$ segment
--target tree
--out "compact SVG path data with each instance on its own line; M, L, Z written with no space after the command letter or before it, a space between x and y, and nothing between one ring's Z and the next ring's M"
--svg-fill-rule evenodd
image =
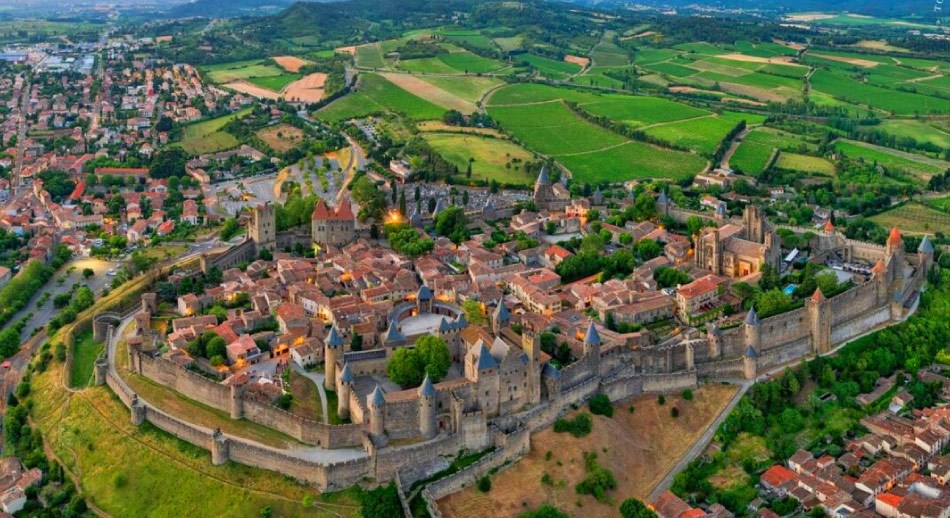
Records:
M662 252L662 247L655 240L649 239L642 239L637 243L636 250L637 255L641 260L646 261L658 257Z
M474 299L468 299L461 305L468 323L475 325L484 325L487 319L486 318L482 311L482 304L478 301Z
M84 268L82 272L83 278L88 279L94 276L95 274L94 270L90 268Z
M220 241L227 241L234 237L238 232L240 228L239 224L235 218L228 218L224 223L220 232Z
M653 218L657 215L654 198L650 193L644 191L635 197L634 206L634 216L637 221L642 221Z
M440 381L446 375L451 364L451 356L443 339L433 335L427 335L420 338L416 343L414 348L400 348L395 351L387 366L387 372L391 380L403 386L415 386L421 384L427 373L433 383Z
M185 151L180 148L172 147L164 150L155 156L149 168L149 173L152 178L158 178L181 177L185 175L185 166L187 159L187 155Z
M620 514L622 518L657 518L657 514L640 501L634 498L630 498L625 500L624 500L620 507Z
M437 233L448 238L455 243L458 244L468 239L467 220L463 207L454 206L446 209L439 213L435 219L435 229Z

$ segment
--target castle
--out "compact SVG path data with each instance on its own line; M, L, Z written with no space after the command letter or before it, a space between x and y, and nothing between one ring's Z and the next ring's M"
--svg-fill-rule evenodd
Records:
M345 199L340 202L336 208L329 207L323 200L319 198L312 214L312 240L314 244L338 246L353 241L356 237L356 230L355 225L356 219L349 202Z
M315 293L306 295L327 304L329 329L322 340L325 387L335 391L337 414L350 423L337 425L302 418L247 396L247 380L235 374L223 383L208 379L142 347L141 335L129 341L128 369L239 419L245 419L277 430L319 451L334 450L333 456L303 456L293 450L265 449L245 438L207 430L151 406L115 375L114 359L102 358L96 365L96 382L108 384L131 410L133 423L149 422L189 442L211 450L214 464L231 461L263 467L318 485L322 489L341 489L367 478L410 485L445 467L445 459L461 451L492 451L472 470L488 470L518 458L528 450L531 433L549 427L558 417L597 393L616 401L640 394L676 391L695 386L703 379L754 379L763 373L824 353L864 333L904 319L915 307L935 252L926 238L914 254L906 253L899 231L892 230L885 247L846 239L829 225L811 241L813 261L841 258L873 264L848 290L828 298L819 289L802 306L764 319L753 308L738 321L708 322L704 331L689 327L658 342L646 331L621 335L583 317L557 321L559 335L579 345L564 364L541 350L541 334L554 331L552 320L531 312L514 314L503 299L482 301L488 324L472 325L447 291L437 294L426 284L387 300L367 303L364 310L387 309L360 332L348 317L354 313L339 305L347 296L328 297ZM753 274L759 262L775 265L779 253L774 229L751 207L733 231L706 231L697 245L697 262L728 276ZM393 354L427 334L444 339L452 361L451 373L437 383L428 377L418 386L401 389L380 381ZM319 269L326 275L343 277L345 271L322 267L327 258L308 266L295 259L275 265L257 263L256 268L272 268L258 286L246 278L242 290L255 292L251 298L267 307L290 280L308 277ZM342 220L336 228L327 223L350 207L331 210L324 206L314 223L322 241L336 239L329 233L351 229ZM149 316L156 311L155 296L148 293L136 318L138 334L147 333ZM344 263L362 245L356 243L333 253ZM449 490L443 483L424 489L427 501ZM354 333L361 333L369 346L362 350L352 348ZM306 281L296 280L302 291L313 292ZM262 227L250 235L271 239ZM392 255L372 259L390 264Z
M780 264L780 243L774 228L763 218L760 207L750 204L745 207L741 225L730 223L712 228L705 228L697 240L695 251L695 266L711 271L714 275L724 275L728 277L745 277L759 272L760 265L770 265L778 271Z

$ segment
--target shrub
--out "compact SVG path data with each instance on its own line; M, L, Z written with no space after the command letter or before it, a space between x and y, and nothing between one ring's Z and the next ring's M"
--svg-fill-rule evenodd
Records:
M552 486L554 485L553 480L553 479L549 473L545 472L542 476L541 479L541 483L545 485Z
M590 414L582 413L571 419L566 419L562 418L557 420L554 425L554 431L560 433L566 432L576 437L582 437L587 435L591 432L593 423Z
M584 454L587 476L578 484L575 487L576 492L580 494L586 494L594 496L598 501L603 502L607 500L606 491L616 489L617 485L616 479L610 470L600 467L596 460L597 456L596 452L588 452Z
M592 414L597 415L603 415L608 417L612 417L614 410L609 398L606 394L598 394L589 399L589 407Z
M683 399L689 401L693 399L693 392L689 389L685 389L682 394Z
M671 415L673 418L677 418L679 416L679 412L678 408L674 407L671 410Z
M128 482L128 479L126 475L123 471L115 472L112 478L112 482L113 486L117 489L121 489L127 486Z
M661 405L665 405L666 399L665 401L665 396L661 394L661 395L658 396L658 404Z
M631 413L631 414L635 412L635 408L632 404L628 409L629 413Z
M480 492L486 493L490 491L492 487L491 478L486 475L481 477L477 481L477 487Z

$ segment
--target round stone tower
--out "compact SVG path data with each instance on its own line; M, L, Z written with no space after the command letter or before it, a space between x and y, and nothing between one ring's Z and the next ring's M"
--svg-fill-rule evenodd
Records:
M337 391L338 393L338 407L337 412L340 418L347 419L350 415L350 409L349 402L354 380L348 364L344 364L343 368L342 368Z
M380 437L384 435L385 428L384 424L385 400L381 389L378 384L375 389L368 399L368 403L370 418L370 424L369 429L372 436Z
M331 328L325 340L324 352L325 374L324 385L326 389L336 390L336 364L344 343L334 324Z
M429 439L435 436L437 432L436 419L436 405L437 393L428 375L427 374L418 392L419 396L419 430L423 438Z

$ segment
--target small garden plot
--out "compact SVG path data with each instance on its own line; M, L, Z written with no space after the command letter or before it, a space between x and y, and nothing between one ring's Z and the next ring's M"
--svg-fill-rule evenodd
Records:
M793 153L781 152L775 167L782 169L824 175L834 175L835 171L834 164L823 158Z

